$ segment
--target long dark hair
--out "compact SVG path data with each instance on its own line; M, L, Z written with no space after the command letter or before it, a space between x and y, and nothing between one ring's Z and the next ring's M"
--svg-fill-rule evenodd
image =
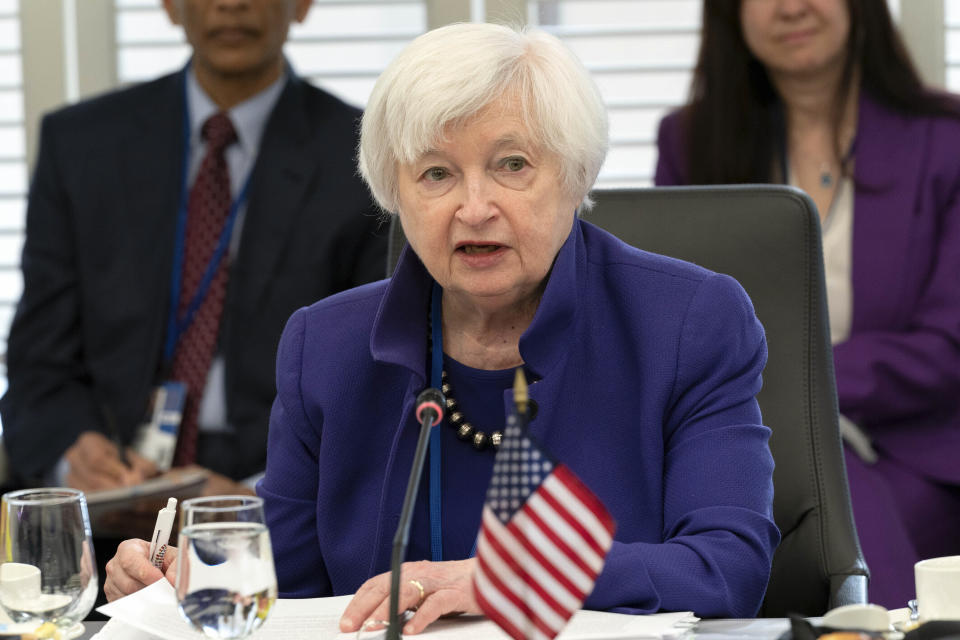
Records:
M700 51L691 86L690 102L683 112L689 179L694 184L769 182L776 178L774 162L785 150L785 122L782 102L763 65L748 49L743 36L740 20L740 0L704 0ZM893 23L885 0L847 0L850 28L840 86L848 88L859 72L860 89L882 104L906 114L933 114L960 117L956 103L945 94L929 90L923 84ZM842 157L837 134L850 91L841 90L835 100L833 117L837 158Z

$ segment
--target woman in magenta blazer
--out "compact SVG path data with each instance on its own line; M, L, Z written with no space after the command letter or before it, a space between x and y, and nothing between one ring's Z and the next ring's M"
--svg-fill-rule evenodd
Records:
M811 0L793 3L711 0L703 6L703 38L689 104L661 121L657 185L786 182L806 190L820 209L841 423L845 426L847 470L860 541L871 572L871 601L898 608L913 596L913 563L920 558L960 553L960 150L960 108L954 98L924 89L891 22L886 3L858 0Z

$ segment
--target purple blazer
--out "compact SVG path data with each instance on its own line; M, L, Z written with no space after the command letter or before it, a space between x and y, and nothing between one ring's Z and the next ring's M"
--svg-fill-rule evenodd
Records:
M701 616L742 617L755 615L762 599L779 534L772 520L773 462L755 398L767 352L763 332L745 292L734 280L679 261L636 250L590 224L577 219L555 262L535 317L519 341L520 352L534 379L529 392L540 408L529 427L548 452L567 465L601 498L617 522L616 538L586 607L634 613L692 609ZM388 570L391 540L397 523L419 429L412 412L416 396L427 384L427 315L432 280L413 252L406 250L392 279L334 295L293 314L280 342L277 369L278 394L272 413L266 475L259 485L273 542L280 590L287 598L351 594L369 577ZM478 517L442 519L443 536L476 537ZM429 532L426 506L415 509L413 531ZM475 515L482 511L482 494L461 496ZM459 473L445 447L442 454L444 473ZM489 474L472 478L483 488L489 483ZM512 404L512 390L503 393L504 409ZM422 484L418 499L424 501L429 489ZM410 548L430 549L428 540Z
M902 115L861 94L855 152L853 251L853 314L850 338L834 347L836 378L840 412L868 429L877 448L918 473L943 482L960 485L960 289L960 118ZM659 157L655 180L657 185L687 185L685 151L680 112L674 112L661 121L658 139Z

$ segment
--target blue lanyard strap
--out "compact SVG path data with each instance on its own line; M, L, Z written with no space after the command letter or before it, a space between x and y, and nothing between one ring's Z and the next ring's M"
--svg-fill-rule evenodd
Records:
M186 229L189 199L188 175L190 160L190 136L191 130L186 81L188 69L183 70L183 157L181 177L181 193L177 219L176 236L170 285L168 318L164 354L164 363L168 366L172 361L177 343L184 332L188 329L207 294L221 262L227 251L240 207L246 199L251 179L252 170L247 176L236 199L231 204L227 218L217 244L195 293L183 314L179 314Z
M442 542L441 483L441 430L439 426L431 430L429 450L430 465L429 488L431 543L431 556L433 561L438 562L443 560ZM443 353L442 330L442 289L435 281L432 286L431 305L431 386L440 390L442 383L442 361Z

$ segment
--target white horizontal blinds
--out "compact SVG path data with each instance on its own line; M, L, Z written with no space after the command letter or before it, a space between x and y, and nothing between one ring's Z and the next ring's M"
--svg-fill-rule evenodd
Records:
M22 278L19 268L23 240L27 190L28 184L26 155L22 68L20 48L19 0L0 0L0 354L5 353L7 336L15 307L22 290ZM6 378L4 372L0 377L0 393L6 390Z
M651 185L656 161L656 130L660 118L672 109L684 103L688 92L691 72L699 45L700 15L700 0L528 0L529 21L555 34L573 49L591 72L599 86L609 110L611 139L610 153L598 179L598 188Z
M298 73L351 103L364 105L378 74L403 46L427 28L425 0L315 0L304 24L293 24L286 48L287 56ZM116 0L118 82L125 83L145 80L173 70L184 64L190 53L181 29L170 24L158 0Z
M945 31L946 80L946 86L949 91L960 93L960 0L944 0L945 17L944 21Z
M119 85L145 81L172 71L182 66L189 57L190 50L186 42L182 29L170 23L160 0L115 0L117 79Z
M297 72L339 97L358 106L365 105L377 77L402 48L427 29L427 12L424 0L316 0L305 23L293 27L287 53Z

